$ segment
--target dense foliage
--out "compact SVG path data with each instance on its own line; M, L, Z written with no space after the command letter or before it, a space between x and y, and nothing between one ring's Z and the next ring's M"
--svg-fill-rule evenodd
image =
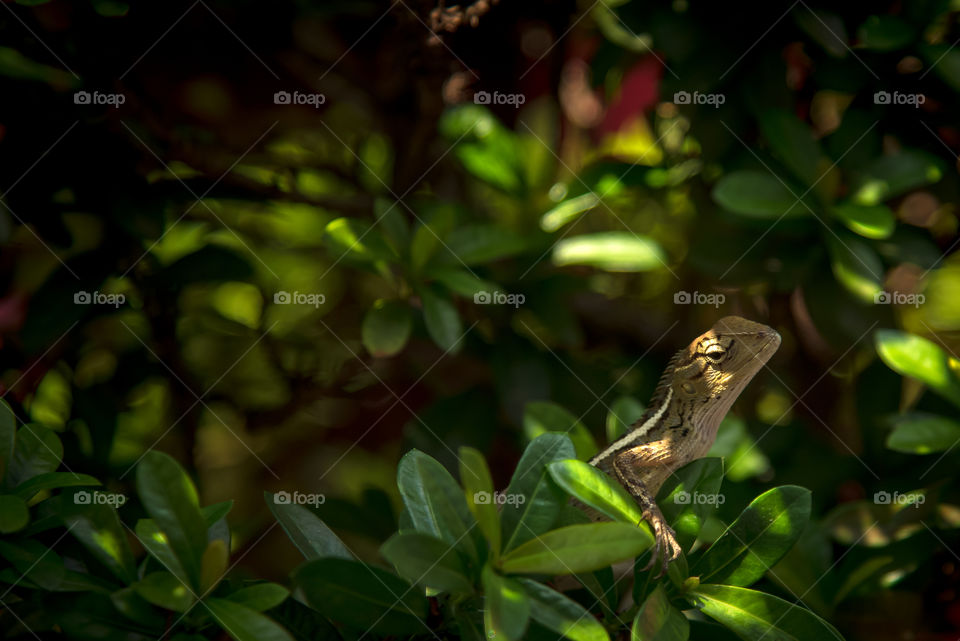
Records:
M960 268L957 257L960 66L956 2L730 5L714 3L544 0L449 7L429 1L124 3L112 0L20 0L0 10L0 172L0 479L0 622L5 638L138 639L359 639L395 637L546 639L852 639L953 638L960 628L957 469L960 435ZM583 462L638 418L671 352L729 312L765 322L784 335L781 348L727 417L709 457L679 470L657 497L685 552L664 578L643 569L652 539L633 502L618 485ZM592 524L567 504L572 495L611 521Z

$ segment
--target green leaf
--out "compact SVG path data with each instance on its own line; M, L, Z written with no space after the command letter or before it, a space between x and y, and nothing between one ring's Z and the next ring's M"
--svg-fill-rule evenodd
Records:
M419 272L430 261L442 243L442 239L448 235L455 225L456 217L454 209L450 206L441 203L427 209L427 210L420 218L420 223L415 231L411 245L411 264L414 272Z
M931 154L913 150L906 150L894 155L882 156L866 166L851 187L852 202L860 205L871 206L923 186L937 182L942 178L944 171L941 161Z
M818 167L821 156L821 150L812 133L811 129L791 112L781 109L767 109L762 112L759 118L759 124L762 132L774 155L799 179L808 187L812 187L819 179Z
M205 506L200 508L201 513L208 528L212 528L223 520L230 512L234 504L234 500L228 500Z
M527 403L524 409L523 421L524 431L528 439L533 440L545 433L551 432L565 434L570 437L576 450L576 457L582 460L587 460L597 453L598 448L592 435L579 419L564 408L554 403L546 401L535 401Z
M882 293L882 279L884 272L883 265L878 254L866 242L849 235L839 238L828 235L825 240L830 254L832 270L839 283L845 287L856 298L865 303L874 303L877 295Z
M424 319L428 333L437 345L446 352L458 353L462 346L463 330L461 321L456 308L449 298L439 296L428 290L424 289L421 293L421 299L423 306Z
M409 306L399 301L392 301L380 299L368 310L363 320L361 331L362 343L370 354L376 357L385 357L395 355L403 349L409 338L412 328L412 312Z
M783 217L801 217L810 215L810 209L806 206L777 178L765 171L741 170L724 175L717 183L712 193L713 200L724 208L734 213L753 218L776 219Z
M41 491L66 487L81 486L97 486L102 484L95 478L88 475L69 472L51 472L41 474L23 482L14 489L14 493L24 500L30 500L36 494Z
M704 613L721 623L746 641L805 641L816 639L843 641L843 637L828 623L808 610L768 594L739 587L720 585L701 585L687 595L688 599Z
M852 231L864 237L872 239L884 239L889 237L893 232L896 224L895 215L887 206L882 204L872 205L859 205L851 203L843 203L836 206L831 210L835 217Z
M716 510L717 502L708 498L718 496L723 476L723 467L722 460L718 458L701 458L690 463L676 471L661 488L656 499L666 520L675 531L678 541L683 549L689 550L697 538L707 517ZM693 500L695 496L708 497L703 500Z
M516 580L500 576L488 565L483 568L482 579L485 598L484 609L484 620L487 639L497 639L502 637L509 641L521 641L529 623L531 604L521 584Z
M453 478L439 462L419 450L413 449L401 458L398 467L398 487L413 524L417 531L433 536L455 546L471 559L476 558L477 552L471 532L476 522L468 507L462 491Z
M566 460L549 463L548 470L555 482L574 497L610 518L614 520L638 525L643 519L642 513L636 502L624 488L602 471L582 461L576 460Z
M281 604L290 594L288 589L276 583L264 582L236 590L225 597L230 601L251 609L261 612L274 608Z
M216 621L235 641L294 641L293 637L281 626L269 618L257 611L225 599L212 598L204 601L205 606Z
M0 482L4 479L14 454L16 438L16 424L17 420L12 409L6 402L0 399Z
M792 548L809 520L811 505L811 491L797 486L787 485L774 488L758 496L739 516L691 568L691 573L699 575L701 583L721 583L737 586L747 586L757 581Z
M592 191L563 201L542 215L540 222L541 230L548 232L553 232L564 226L583 213L591 210L601 203L601 197Z
M586 265L612 272L642 272L660 268L665 266L666 257L660 245L653 239L628 232L599 232L563 239L555 244L552 259L557 266L574 265Z
M883 329L876 332L875 343L878 354L885 364L899 374L919 380L944 398L960 407L960 381L957 374L960 364L935 343L922 337L897 330Z
M483 280L466 270L455 267L433 267L427 271L427 277L434 279L456 294L472 298L476 293L493 291L501 289L497 284Z
M62 501L60 510L63 521L73 536L77 538L86 549L121 581L126 585L136 581L136 565L127 538L116 509L108 505L100 504L79 504Z
M488 109L478 104L464 104L448 110L440 120L439 127L442 134L452 143L457 143L454 152L467 171L481 180L509 194L520 196L526 191L522 157L516 135L501 124Z
M609 410L606 421L606 442L613 443L628 432L631 425L640 419L645 411L644 405L632 397L628 396L620 396L614 400Z
M483 264L520 253L525 249L525 243L523 238L512 231L499 225L465 225L454 228L446 239L446 252L454 257L455 262L470 265Z
M294 572L293 579L309 605L332 620L363 630L371 629L381 634L394 636L422 633L427 630L422 620L426 616L428 605L425 597L400 578L383 570L356 561L334 558L326 558L308 562Z
M152 451L147 453L137 467L137 483L138 493L145 509L164 536L194 588L199 585L201 558L207 544L207 527L198 505L198 499L195 487L185 472L173 458L160 452Z
M55 590L59 588L64 579L66 572L63 560L51 549L31 539L26 539L15 543L0 539L0 555L12 564L18 577L24 577L46 590Z
M858 28L858 38L863 46L874 51L891 51L904 48L912 42L915 36L915 31L911 25L898 17L887 15L872 15Z
M557 519L563 506L567 503L567 495L550 477L546 467L551 461L575 458L575 451L570 439L565 435L549 433L535 438L526 448L517 466L505 494L513 500L505 504L500 514L505 552L509 551L524 542L550 529Z
M17 431L15 448L13 458L7 472L6 481L14 487L36 476L54 471L59 467L63 452L63 446L58 436L52 431L37 424L28 424L23 426Z
M926 454L948 450L960 440L960 422L949 418L937 415L916 412L897 417L894 422L894 429L887 438L886 443L888 448L902 452L916 454Z
M158 571L149 574L133 585L136 592L144 599L152 604L165 609L183 613L188 611L197 599L188 586L170 572Z
M531 604L530 612L531 618L551 630L573 641L609 641L609 635L599 621L579 604L554 590L542 584L527 578L519 578L518 581L523 585Z
M960 92L960 52L952 44L942 43L941 44L920 46L920 48L930 66L943 81L956 92Z
M380 554L395 567L399 575L413 583L444 592L463 593L471 592L473 587L463 563L451 544L429 535L417 532L396 533L380 547Z
M351 218L339 218L328 223L325 229L324 241L330 247L335 259L343 257L365 262L370 262L395 259L396 257L380 233L367 223Z
M685 616L670 603L662 584L658 584L656 588L644 602L634 619L631 631L631 641L687 641L690 632L689 623Z
M500 564L503 571L508 573L571 574L601 569L619 561L636 557L649 548L653 540L648 529L621 522L601 522L581 525L574 525L547 532L517 547L503 556Z
M458 452L460 463L460 478L463 485L468 507L475 518L481 531L489 545L494 561L499 558L501 546L501 529L499 513L497 506L493 501L494 491L493 482L489 469L483 456L478 450L468 447L461 447Z
M0 495L0 533L7 534L17 531L25 527L29 521L30 515L24 499L13 495Z
M848 35L842 18L836 13L811 9L803 6L792 12L793 17L797 24L816 42L827 52L834 57L842 58L848 54Z
M139 519L135 527L135 532L139 541L150 554L155 557L164 568L176 576L184 583L189 585L191 580L171 547L168 539L157 526L153 519Z
M288 503L278 503L274 494L265 491L265 499L270 509L291 540L308 561L328 557L351 559L354 557L333 531L317 516L304 506Z

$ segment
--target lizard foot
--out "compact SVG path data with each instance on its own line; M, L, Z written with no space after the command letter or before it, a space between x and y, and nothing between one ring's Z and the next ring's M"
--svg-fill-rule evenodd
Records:
M642 569L648 570L655 566L658 556L661 561L661 569L655 578L659 578L666 574L669 563L679 557L682 550L676 539L676 535L673 529L669 527L662 515L651 512L644 512L642 517L652 526L654 533L654 546L651 551L650 562Z

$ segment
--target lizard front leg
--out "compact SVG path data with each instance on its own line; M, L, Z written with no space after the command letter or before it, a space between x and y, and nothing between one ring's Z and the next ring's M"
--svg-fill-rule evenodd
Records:
M662 566L658 578L666 573L669 562L677 558L682 550L676 539L675 532L667 523L659 507L654 500L654 495L644 482L642 471L653 467L666 466L670 460L669 456L664 454L664 449L656 447L657 443L648 443L621 452L613 460L613 468L620 482L636 500L642 511L643 518L651 525L655 539L655 546L651 553L651 558L644 570L648 570L656 564L656 559L660 556Z

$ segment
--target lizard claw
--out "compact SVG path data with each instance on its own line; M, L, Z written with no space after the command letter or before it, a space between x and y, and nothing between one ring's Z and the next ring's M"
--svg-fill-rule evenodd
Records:
M677 541L675 532L666 522L662 515L646 511L643 515L645 520L651 525L654 531L654 545L651 551L651 558L643 570L649 570L655 565L659 556L661 563L661 569L655 578L660 578L667 572L669 563L679 557L682 549Z

